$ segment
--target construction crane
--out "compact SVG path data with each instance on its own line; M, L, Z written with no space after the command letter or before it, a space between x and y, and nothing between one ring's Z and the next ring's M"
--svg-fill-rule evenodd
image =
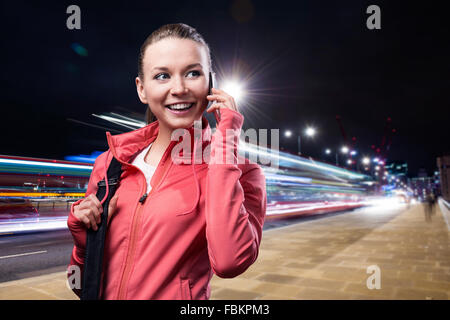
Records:
M357 138L354 136L351 138L351 142L348 140L346 132L342 123L342 119L340 115L336 115L336 120L338 123L343 139L344 144L348 149L349 147L350 156L354 154L350 153L355 150L356 142L357 142ZM337 154L336 152L336 165L338 165ZM350 164L354 164L355 162L351 159L350 158L351 162Z
M386 159L387 155L388 152L392 143L392 135L396 133L396 129L395 128L391 128L392 124L392 120L389 116L386 120L382 139L379 148L374 145L370 146L378 155L384 159Z
M342 123L342 119L340 115L336 115L336 120L338 123L342 136L344 140L344 144L352 150L355 148L357 139L353 136L351 139L352 141L351 145L349 142L344 128Z

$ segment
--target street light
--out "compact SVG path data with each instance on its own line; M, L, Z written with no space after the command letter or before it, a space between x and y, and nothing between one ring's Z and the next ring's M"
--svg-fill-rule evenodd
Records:
M316 129L311 127L307 127L305 131L305 134L310 137L313 137L316 133ZM301 130L298 134L298 154L301 155ZM291 130L286 130L285 132L285 136L289 138L293 134Z
M233 97L236 101L237 102L238 102L242 99L244 95L244 91L240 82L231 80L229 80L225 82L223 86L223 90Z
M364 157L362 161L364 165L369 165L370 163L370 158L366 157Z
M342 153L347 154L349 152L349 148L347 146L343 146L341 149L341 151Z
M338 157L338 153L339 152L335 151L335 165L338 166L339 164ZM329 155L332 153L332 150L328 148L325 151L326 154Z
M314 128L310 127L308 127L305 131L306 135L310 137L313 137L315 135L316 131Z

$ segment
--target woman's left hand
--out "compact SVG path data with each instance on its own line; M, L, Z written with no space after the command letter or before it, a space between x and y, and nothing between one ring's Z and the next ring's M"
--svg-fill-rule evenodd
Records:
M214 101L216 102L211 105L212 106L205 111L210 112L214 112L216 109L219 113L220 112L220 108L227 108L237 112L239 112L237 105L235 102L234 98L222 90L214 88L211 89L212 93L212 94L207 96L208 101Z

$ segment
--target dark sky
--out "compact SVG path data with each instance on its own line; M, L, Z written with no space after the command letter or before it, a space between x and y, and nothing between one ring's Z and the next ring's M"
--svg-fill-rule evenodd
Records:
M134 81L137 71L137 58L140 45L153 30L166 23L183 22L197 28L211 47L214 65L226 71L239 69L243 77L254 74L246 85L253 106L241 109L246 119L244 128L292 129L315 125L319 134L312 140L303 139L302 153L321 159L325 148L336 148L344 143L335 116L340 114L347 136L357 138L356 148L362 154L373 155L370 145L381 145L387 116L392 118L392 128L396 129L388 155L388 160L407 160L412 177L422 165L432 174L437 156L450 150L449 137L450 111L449 86L450 62L448 13L437 2L385 1L188 1L54 1L3 1L1 11L2 48L1 53L1 127L0 154L62 159L67 155L106 150L105 130L91 128L68 119L100 124L91 113L115 112L144 114L145 106L138 101ZM368 30L366 26L366 7L375 3L381 7L381 30ZM81 30L69 30L66 26L66 7L76 3L81 9ZM289 140L281 136L281 146L296 151L296 139ZM87 56L78 55L72 48L72 43L78 43L88 50Z

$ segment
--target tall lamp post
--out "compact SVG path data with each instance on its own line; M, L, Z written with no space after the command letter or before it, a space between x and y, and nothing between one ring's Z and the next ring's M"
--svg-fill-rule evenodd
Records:
M316 130L315 129L311 127L307 127L305 131L306 136L312 137L316 134ZM298 134L297 138L298 150L298 155L301 155L301 130ZM287 137L291 137L292 135L292 131L288 130L285 131L285 136Z
M335 155L335 165L338 166L338 153L336 150ZM325 150L325 154L328 155L330 155L332 152L332 150L328 148Z
M307 127L305 131L306 136L311 137L312 137L316 134L316 130L315 129L311 127ZM301 131L298 136L298 154L301 155Z

